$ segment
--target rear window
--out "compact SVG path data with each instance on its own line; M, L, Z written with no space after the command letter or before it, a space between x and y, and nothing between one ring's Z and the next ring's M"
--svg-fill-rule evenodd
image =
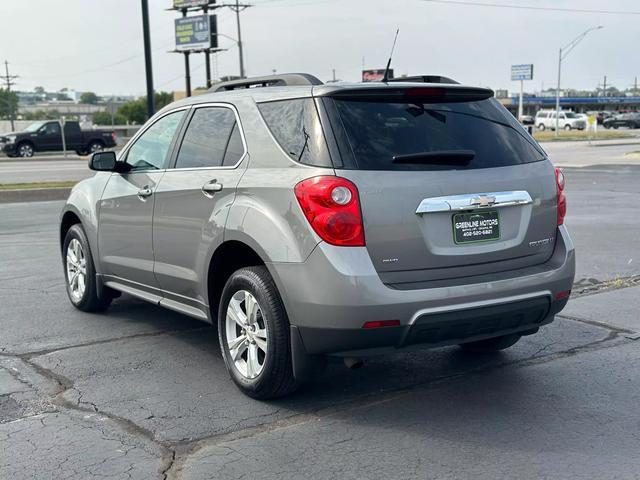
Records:
M508 112L494 99L456 103L394 103L390 102L335 99L335 110L344 129L344 144L340 149L344 157L345 151L352 153L353 165L348 167L364 170L441 170L491 168L534 162L545 158L544 152Z
M328 167L332 167L325 140L320 123L315 103L312 98L275 101L257 104L259 109L266 123L276 140L288 156L294 161L309 165Z

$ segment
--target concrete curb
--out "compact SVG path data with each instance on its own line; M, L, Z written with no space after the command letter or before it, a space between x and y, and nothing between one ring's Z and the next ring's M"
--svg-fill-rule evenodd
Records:
M65 187L61 188L51 188L29 189L0 190L0 204L7 203L18 203L42 201L63 200L67 199L71 191L71 187Z

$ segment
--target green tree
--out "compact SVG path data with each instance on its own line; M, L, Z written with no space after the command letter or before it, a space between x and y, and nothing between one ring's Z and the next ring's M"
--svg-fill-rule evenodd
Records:
M142 98L135 100L126 102L118 109L117 113L123 116L129 123L136 124L140 124L144 123L147 119L146 103L144 99Z
M12 117L15 118L17 110L18 104L18 98L15 92L10 92L5 89L0 89L0 118L6 118L8 119Z
M122 115L129 123L136 124L142 124L148 119L147 112L146 97L141 97L135 100L126 102L119 108L117 113ZM155 92L154 97L155 111L159 110L173 101L173 94L169 92Z
M34 92L42 94L43 93L45 93L45 89L41 86L37 86L34 88Z
M173 93L169 92L155 92L154 96L154 100L155 110L157 111L164 107L173 101Z
M111 125L112 121L111 114L105 110L101 112L97 112L93 114L93 123L97 125ZM123 125L127 123L127 119L123 115L119 113L115 113L113 120L114 125Z
M81 94L80 99L80 103L91 104L95 105L96 104L97 104L99 99L97 95L93 92L85 92Z

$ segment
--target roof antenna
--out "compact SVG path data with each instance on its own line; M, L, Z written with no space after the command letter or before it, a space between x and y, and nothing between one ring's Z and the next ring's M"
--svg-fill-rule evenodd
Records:
M393 54L399 32L399 27L396 31L392 48L390 54L390 55L384 74L382 81L383 83L387 82L389 78L388 77Z

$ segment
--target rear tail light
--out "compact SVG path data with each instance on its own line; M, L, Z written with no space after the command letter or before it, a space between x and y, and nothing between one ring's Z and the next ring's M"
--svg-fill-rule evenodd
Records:
M566 197L564 193L565 185L565 177L562 169L555 167L555 176L557 195L557 226L563 225L565 216L566 215L567 205Z
M112 132L111 134L113 141L117 143L116 140L117 142L117 137L115 132Z
M357 187L347 179L334 176L319 176L302 181L295 186L295 194L305 216L316 233L326 242L338 246L365 246L363 224Z

